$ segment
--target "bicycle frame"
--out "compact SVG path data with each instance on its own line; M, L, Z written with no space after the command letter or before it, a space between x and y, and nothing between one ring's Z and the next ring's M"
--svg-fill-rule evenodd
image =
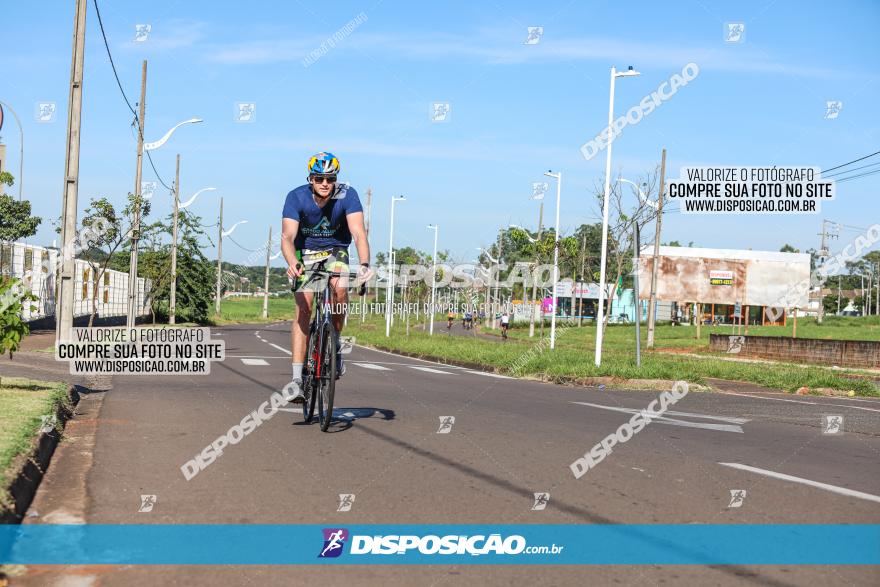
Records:
M303 390L306 395L306 400L303 405L303 414L306 422L310 422L314 414L316 400L319 407L319 418L322 431L326 431L332 418L333 397L335 393L336 367L336 354L338 350L334 339L328 347L326 336L334 336L335 329L332 323L333 309L333 280L345 276L357 278L357 274L331 271L325 268L326 260L322 260L307 270L309 274L302 284L295 283L291 290L295 292L318 279L322 278L326 279L321 296L314 295L312 301L314 307L306 344L306 361L304 367ZM366 284L361 284L360 295L364 294ZM332 351L326 356L329 347Z

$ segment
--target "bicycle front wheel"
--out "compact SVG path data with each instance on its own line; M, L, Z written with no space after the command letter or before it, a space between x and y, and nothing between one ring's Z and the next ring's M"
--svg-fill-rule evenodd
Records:
M337 364L336 359L337 348L334 329L330 323L324 325L321 339L320 367L317 394L318 412L321 431L327 431L331 421L334 400Z
M302 381L304 393L307 393L306 398L303 404L303 415L305 423L310 423L314 415L315 410L318 385L319 381L315 376L316 368L320 357L317 351L318 347L318 333L312 328L310 332L307 344L307 352Z

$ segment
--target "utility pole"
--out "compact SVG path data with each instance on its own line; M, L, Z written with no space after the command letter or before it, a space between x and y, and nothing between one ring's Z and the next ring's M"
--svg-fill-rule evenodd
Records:
M826 224L836 224L823 218L822 223L822 232L818 234L821 238L821 241L819 253L819 265L823 264L824 259L828 258L829 254L826 243L826 238L837 238L837 235L826 230ZM819 303L817 321L818 325L822 323L824 315L823 292L823 285L825 284L820 283L819 290Z
M371 223L371 210L372 192L372 188L368 187L366 191L366 209L365 228L365 232L369 238L369 234Z
M640 332L641 312L639 296L638 264L640 251L639 252L640 243L638 222L635 222L633 226L634 236L633 234L634 257L633 262L634 296L635 309L634 313L635 322L636 366L641 367L640 340Z
M135 206L131 237L128 301L127 328L133 328L136 322L137 310L137 292L138 246L141 216L141 191L142 169L145 116L145 98L147 74L147 63L145 59L142 64L142 80L139 107L136 168L135 191Z
M72 340L74 291L75 276L74 243L76 233L78 189L79 157L81 126L82 89L84 62L84 48L87 0L77 0L73 39L73 48L69 95L65 173L63 193L62 224L62 265L60 275L59 299L56 303L56 342L67 342Z
M875 300L875 314L880 316L880 264L875 263L875 273L877 276L877 288Z
M572 301L572 310L574 311L576 298L578 301L578 327L582 327L583 317L583 302L582 291L580 297L576 295L578 279L575 271L575 279L573 284ZM585 270L586 234L582 235L581 260L581 274L586 283L586 278L584 274Z
M842 276L838 275L838 286L837 307L837 313L839 316L841 309L840 307L841 303L841 293L842 295L841 286L841 277Z
M861 290L863 301L862 314L863 316L867 314L866 297L865 293L864 280L864 272L860 276L861 286Z
M537 283L536 274L538 270L539 262L538 244L540 243L542 236L543 211L544 203L543 198L540 200L538 230L537 233L536 249L535 272L532 276L532 301L534 305L537 300ZM535 328L535 317L536 311L540 312L542 308L542 304L538 303L536 308L533 304L530 319L529 337L533 337ZM541 316L542 324L543 329L543 316Z
M272 239L272 229L270 224L269 231L269 235L266 248L266 261L264 283L264 289L263 304L262 317L267 320L268 317L268 302L269 296L268 292L269 286L270 264L270 255Z
M171 277L169 307L169 324L176 324L176 303L177 257L178 225L179 205L180 183L180 155L177 153L176 162L176 174L173 195L174 199L173 208L172 243L171 250Z
M492 305L493 310L492 312L491 325L492 329L496 329L496 316L499 310L500 304L499 292L500 282L500 274L502 261L503 247L503 229L500 229L498 239L498 259L497 268L495 272L495 284L494 301Z
M651 280L647 320L648 324L647 343L647 348L654 348L655 323L656 303L656 289L659 261L659 251L661 235L663 204L663 198L665 187L666 149L663 148L661 158L661 170L658 197L658 213L655 233Z
M218 249L217 272L215 288L215 315L220 316L221 277L222 275L222 249L223 227L223 196L220 199L220 207L218 227Z

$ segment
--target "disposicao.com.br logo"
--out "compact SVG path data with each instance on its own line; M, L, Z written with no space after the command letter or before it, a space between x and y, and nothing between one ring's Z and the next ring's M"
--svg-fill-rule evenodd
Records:
M435 555L467 555L476 556L487 555L560 554L564 547L555 545L528 546L524 537L520 535L510 535L503 538L501 534L479 535L443 535L428 534L424 535L351 535L349 554L354 555L404 555L408 554ZM324 544L319 558L338 557L343 551L344 544L349 535L348 530L341 528L323 530Z

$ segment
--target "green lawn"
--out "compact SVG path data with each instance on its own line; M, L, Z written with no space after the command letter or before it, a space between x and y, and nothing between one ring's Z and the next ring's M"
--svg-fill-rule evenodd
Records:
M254 298L230 298L221 300L221 314L219 318L212 315L215 324L220 325L238 323L256 323L292 319L294 310L294 301L293 297L269 298L268 319L262 319L263 297Z
M636 368L634 357L634 325L610 325L606 331L602 367L594 366L595 327L590 324L579 327L558 323L556 350L549 352L549 323L545 326L543 343L539 336L539 327L534 338L528 337L528 324L517 324L511 331L510 339L448 336L442 326L431 337L422 328L424 317L410 319L410 335L406 337L405 322L397 317L390 338L385 337L384 316L370 315L363 324L359 317L351 316L345 334L355 336L360 342L392 350L404 351L441 359L465 361L488 366L509 374L563 379L609 376L630 379L684 380L703 384L707 377L751 382L792 392L800 387L852 390L861 395L878 395L878 387L868 378L824 367L789 364L772 365L728 361L708 351L709 333L731 334L731 326L701 327L701 339L695 339L696 327L690 326L658 325L655 337L657 353L645 350L647 327L642 325L642 368ZM880 319L827 317L824 325L817 325L814 319L799 319L797 335L801 338L826 338L880 340ZM261 322L262 299L223 300L223 318L220 322ZM293 315L293 299L270 299L269 320L291 319ZM785 327L749 327L749 335L791 336L792 323ZM661 351L665 349L704 355L696 357ZM483 328L484 334L494 332ZM460 319L454 328L460 329Z
M649 352L645 349L646 327L642 328L642 368L634 366L634 325L609 326L606 331L602 367L594 366L595 326L570 327L558 322L556 347L553 352L548 351L549 326L545 326L545 339L528 337L528 324L514 328L508 341L475 337L448 336L442 327L431 337L411 324L410 336L406 336L403 324L397 319L390 338L385 337L384 322L381 317L373 317L362 325L359 320L350 320L346 334L354 335L363 343L445 359L467 361L493 367L501 372L520 375L542 375L562 379L608 376L630 379L668 379L703 383L707 377L751 382L792 392L800 387L853 390L862 395L878 395L878 387L867 378L849 377L853 373L817 366L804 366L792 364L768 365L724 360L706 351L709 332L729 333L730 327L702 328L700 340L695 339L695 327L662 325L657 328L655 339L658 349L673 348L707 356L697 357L661 352ZM843 324L812 326L814 332L830 337L864 338L864 329ZM774 335L785 334L785 329L749 329L749 334ZM808 324L798 324L798 334L812 331ZM876 327L869 327L866 331L876 338Z
M43 421L41 416L55 414L58 405L67 401L67 384L37 381L19 378L4 377L0 383L0 506L9 504L9 497L7 491L8 484L13 480L9 478L11 462L18 456L30 450L32 441L39 431Z

